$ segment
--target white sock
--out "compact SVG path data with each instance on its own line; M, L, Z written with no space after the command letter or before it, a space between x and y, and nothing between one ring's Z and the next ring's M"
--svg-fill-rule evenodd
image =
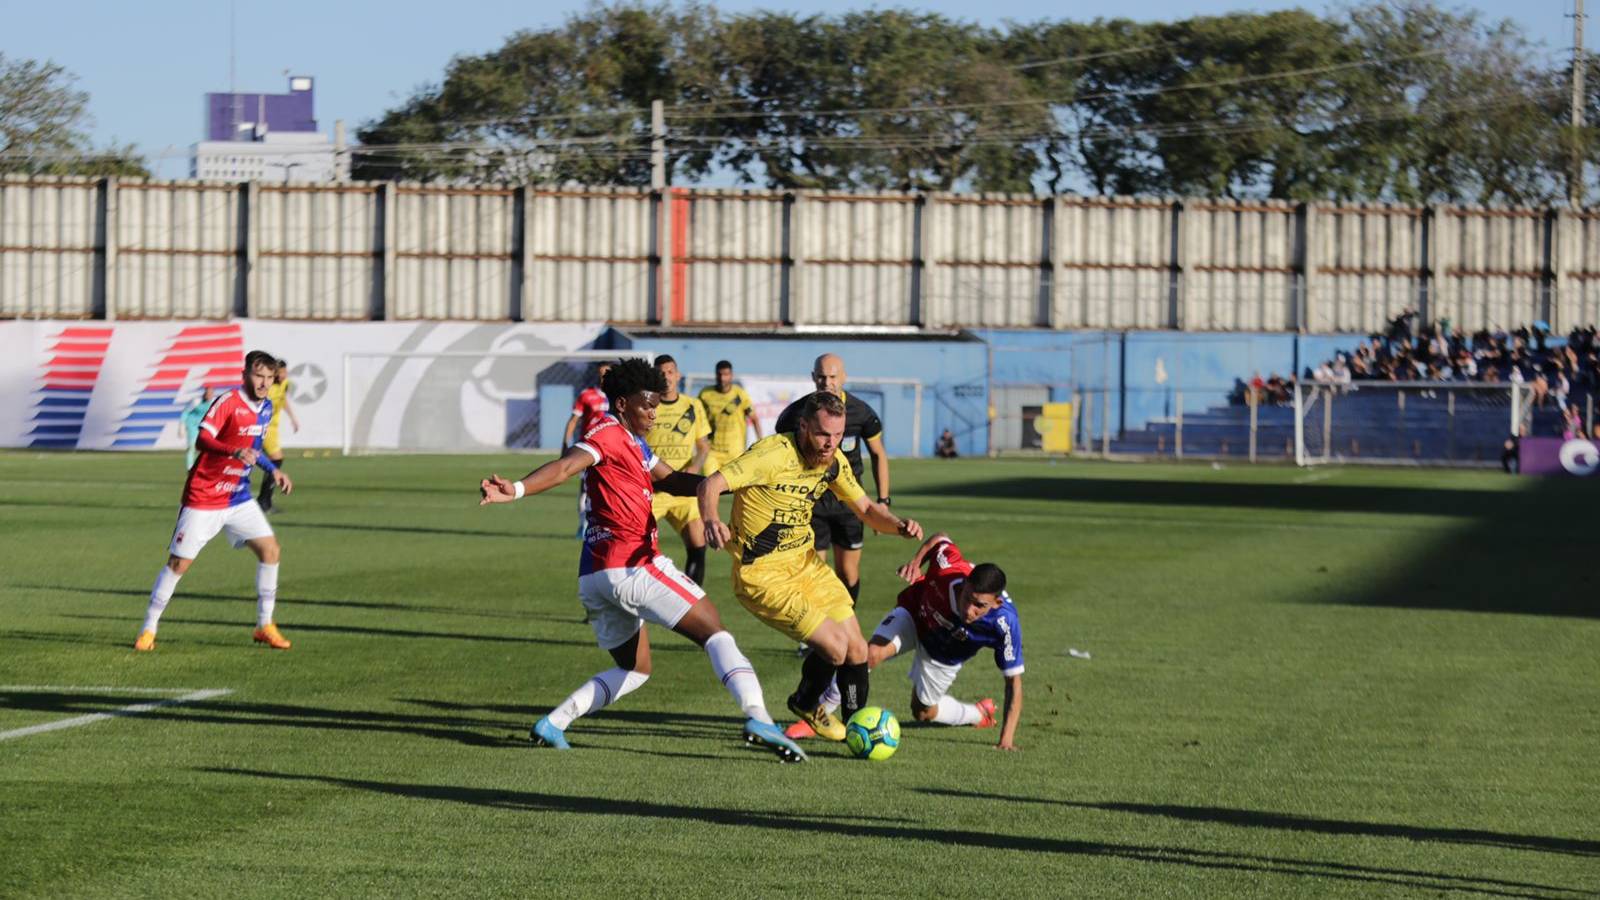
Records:
M835 677L824 691L819 704L824 710L831 713L838 709L842 702L842 696Z
M142 631L157 631L159 620L174 592L182 576L174 572L164 564L159 571L152 590Z
M940 699L935 707L934 721L941 724L956 726L974 725L982 719L982 713L975 704L965 704L947 696Z
M704 648L718 677L747 717L769 724L774 722L765 706L762 688L750 662L739 649L732 635L725 631L720 631L707 640Z
M564 731L577 718L609 705L644 684L650 676L637 672L614 667L595 675L565 699L548 717L555 726Z
M272 624L278 583L279 564L259 563L256 582L258 597L257 628Z

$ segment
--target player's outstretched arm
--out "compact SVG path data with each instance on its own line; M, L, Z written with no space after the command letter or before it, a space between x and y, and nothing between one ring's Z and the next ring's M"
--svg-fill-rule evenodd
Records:
M271 476L275 483L276 487L286 495L292 493L293 486L292 481L286 473L280 468L272 470Z
M705 480L702 476L685 471L673 469L670 465L658 460L651 472L652 479L655 489L663 493L681 497L696 497L701 483Z
M1020 674L1005 677L1004 709L1002 729L996 747L996 749L1014 751L1019 749L1015 743L1015 736L1021 713L1023 692L1022 687L1022 676Z
M911 519L902 519L894 514L887 505L871 502L863 494L852 504L852 508L859 519L879 533L888 534L898 534L904 537L918 539L923 538L923 532L919 523Z
M877 491L877 496L881 499L890 497L889 459L881 433L865 441L872 460L872 468Z
M754 431L755 437L758 441L762 439L763 433L759 417L754 408L752 406L747 413L747 421Z
M941 531L929 536L919 547L911 559L897 570L897 574L909 584L919 580L922 576L922 567L930 551L938 544L950 540L949 534Z
M728 489L728 482L720 471L702 480L697 489L698 503L704 526L707 545L714 549L721 549L731 538L731 532L727 525L720 520L719 497Z
M580 447L571 447L560 457L537 468L518 481L510 481L496 474L480 482L480 505L510 502L527 495L540 493L558 485L594 463L594 457Z

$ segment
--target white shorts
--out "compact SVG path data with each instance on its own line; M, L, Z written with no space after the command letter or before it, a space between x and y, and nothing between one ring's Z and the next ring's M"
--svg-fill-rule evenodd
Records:
M961 668L962 664L946 664L933 659L920 646L914 621L909 611L901 607L895 607L874 631L873 638L881 637L892 642L899 637L899 654L913 649L915 653L909 674L917 701L926 707L932 707L948 693Z
M705 594L695 583L680 571L664 556L658 555L645 566L610 568L579 576L579 597L586 609L599 646L608 651L626 644L640 629L645 620L670 628L675 626Z
M261 538L272 537L274 533L257 503L252 499L223 509L201 509L181 507L169 549L170 556L193 560L207 543L220 532L224 532L235 549L249 541Z

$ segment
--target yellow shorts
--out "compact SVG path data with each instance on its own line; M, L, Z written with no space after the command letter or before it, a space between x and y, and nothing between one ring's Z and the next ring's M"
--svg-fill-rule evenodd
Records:
M849 621L855 614L853 602L848 592L833 570L809 547L803 554L786 561L762 562L743 565L735 558L733 568L734 593L737 600L756 618L778 631L797 641L806 641L826 620Z
M701 518L696 497L681 497L657 492L652 499L652 512L658 523L664 523L676 532L681 532L688 524Z
M283 454L279 440L279 434L276 426L270 426L263 435L263 453L271 459L281 458Z

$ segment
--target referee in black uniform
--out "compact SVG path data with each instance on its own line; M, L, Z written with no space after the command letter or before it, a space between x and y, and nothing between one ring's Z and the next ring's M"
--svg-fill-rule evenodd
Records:
M834 393L845 401L846 419L844 434L838 450L848 461L858 482L865 486L861 448L864 442L871 455L878 502L889 505L889 461L883 444L881 420L863 400L847 394L843 387L846 377L845 365L839 356L830 353L817 357L811 375L817 390ZM830 492L825 492L813 509L812 525L818 554L822 556L831 545L835 570L854 601L858 598L860 587L860 556L864 541L864 527L860 519ZM777 419L775 433L798 431L803 397L788 406Z

